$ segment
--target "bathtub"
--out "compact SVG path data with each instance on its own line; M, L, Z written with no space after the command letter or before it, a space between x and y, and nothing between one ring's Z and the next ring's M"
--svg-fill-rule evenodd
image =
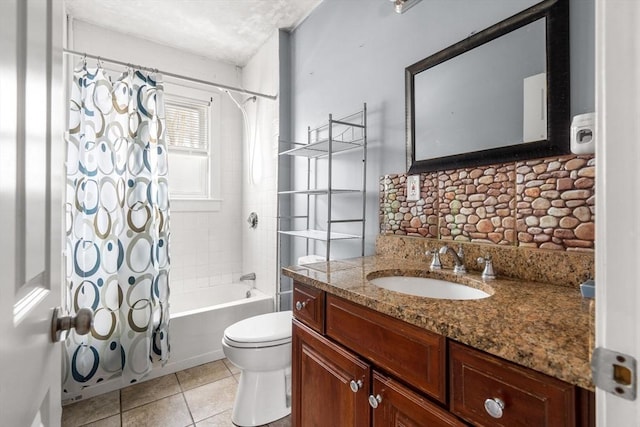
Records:
M221 341L226 328L237 321L257 315L274 311L274 298L243 283L234 283L195 290L183 293L178 293L170 295L170 315L169 340L171 348L169 361L163 367L158 363L142 381L148 380L206 363L224 358ZM63 405L119 389L127 386L118 378L105 381L83 390L79 394L63 393Z
M257 315L274 311L274 302L272 297L265 294L244 284L229 284L210 287L170 296L170 340L171 350L169 362L162 369L161 375L185 369L215 360L224 358L221 342L225 328L240 320Z

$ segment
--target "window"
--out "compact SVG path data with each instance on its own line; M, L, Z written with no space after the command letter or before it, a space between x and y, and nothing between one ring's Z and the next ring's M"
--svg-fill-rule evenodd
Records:
M170 181L169 187L173 210L217 210L219 206L219 157L218 140L216 131L219 114L219 95L203 90L171 83L165 82L165 104L166 134L169 153Z

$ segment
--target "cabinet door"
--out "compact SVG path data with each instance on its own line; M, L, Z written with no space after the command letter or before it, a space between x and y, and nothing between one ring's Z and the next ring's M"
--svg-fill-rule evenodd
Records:
M394 380L374 371L373 378L373 399L378 400L378 406L372 411L373 427L426 427L465 427L463 423L448 412Z
M370 371L369 366L350 353L293 319L292 342L293 346L292 365L292 419L294 427L326 427L330 426L365 427L370 425L370 409L368 403L368 391L370 387Z
M575 427L575 393L572 385L454 342L450 342L450 407L452 412L478 426L505 427Z

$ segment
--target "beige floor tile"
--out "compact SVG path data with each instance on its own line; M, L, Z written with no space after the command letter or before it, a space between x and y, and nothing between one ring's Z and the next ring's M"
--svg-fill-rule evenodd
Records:
M194 420L197 422L221 413L232 408L237 387L237 383L233 377L230 377L186 391L184 395Z
M103 394L92 398L68 405L63 407L62 418L62 427L73 427L80 426L109 417L120 412L120 392L116 390L112 392Z
M231 420L232 409L226 411L219 414L196 423L196 427L233 427L234 425Z
M289 415L279 420L269 423L269 427L291 427L291 416Z
M127 411L122 413L122 427L180 427L191 426L193 422L190 415L182 394L176 394Z
M240 369L227 359L223 359L223 361L227 367L233 374L240 373Z
M127 387L121 390L122 412L128 410L181 392L179 384L175 375L171 374L157 378Z
M185 370L176 373L178 380L183 391L189 390L199 386L213 382L231 376L231 372L230 371L222 360L212 362L201 365Z
M121 418L120 414L119 414L88 424L82 427L121 427Z

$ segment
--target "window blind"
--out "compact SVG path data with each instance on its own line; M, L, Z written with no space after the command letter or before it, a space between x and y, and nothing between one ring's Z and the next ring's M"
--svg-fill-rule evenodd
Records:
M209 147L209 134L208 105L203 104L182 102L173 100L165 99L165 111L166 129L169 137L168 142L170 147L207 151Z

